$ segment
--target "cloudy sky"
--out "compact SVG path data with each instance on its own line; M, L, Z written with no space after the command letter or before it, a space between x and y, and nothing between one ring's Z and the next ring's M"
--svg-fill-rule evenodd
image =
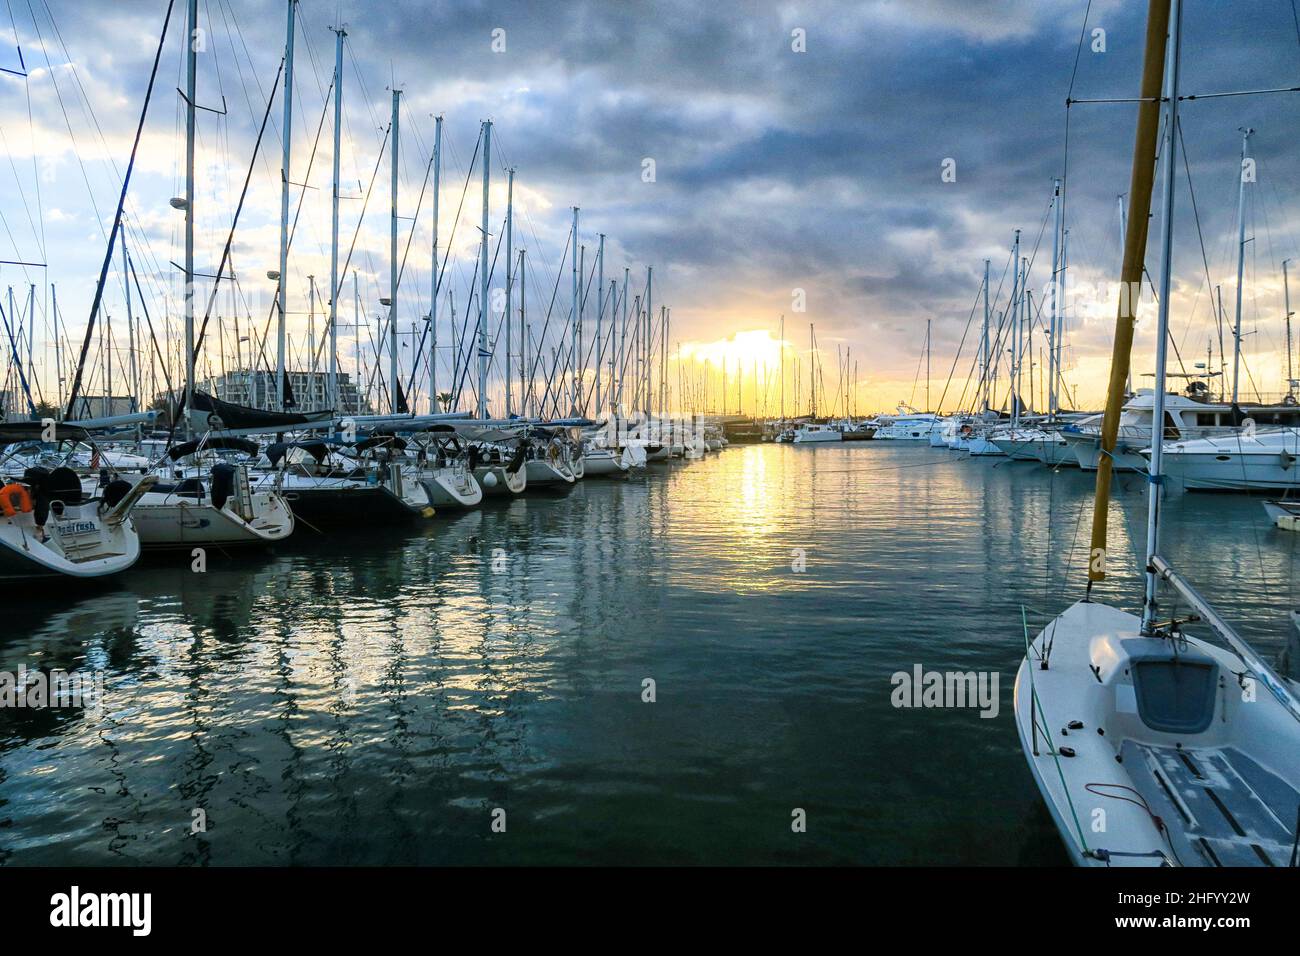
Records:
M544 350L548 357L568 307L569 274L559 272L573 205L581 206L580 238L591 266L598 233L606 234L606 282L630 267L635 295L654 265L654 304L671 307L671 353L695 357L683 365L684 404L702 402L707 358L711 404L717 405L721 357L743 369L742 402L755 405L754 363L777 360L767 343L785 315L787 400L792 406L796 361L806 402L810 325L814 323L826 390L838 392L838 349L848 350L858 410L926 403L922 343L932 321L931 404L955 408L965 392L977 330L966 332L987 257L998 292L1018 227L1038 294L1049 279L1051 181L1065 173L1070 282L1065 379L1081 407L1100 402L1113 322L1120 228L1117 197L1128 189L1134 106L1075 105L1066 150L1066 92L1085 99L1136 95L1146 4L1096 0L870 0L848 3L335 3L301 0L298 15L292 162L294 237L287 286L294 355L308 351L309 274L327 289L332 118L324 111L333 69L333 26L346 23L341 230L345 253L361 223L353 259L364 313L363 362L374 365L371 337L388 290L389 154L376 166L396 86L402 93L399 215L405 266L397 300L403 334L429 311L431 243L428 172L435 114L445 115L440 238L449 261L439 302L443 342L451 338L450 302L462 320L477 252L482 181L465 182L483 118L493 120L492 233L501 234L507 165L515 167L516 247L527 249L527 319L538 337L560 278ZM68 337L80 344L164 16L166 0L123 0L110 6L55 0L22 0L0 37L1 73L0 258L47 264L47 268L0 266L24 313L28 281L37 283L37 374L47 395L55 391L47 285L54 282ZM1185 363L1221 362L1210 289L1220 285L1229 319L1234 307L1240 127L1249 126L1259 182L1248 189L1243 325L1250 385L1268 394L1285 391L1281 261L1298 252L1297 93L1188 101L1182 111L1191 189L1180 165L1173 335ZM200 0L199 120L197 272L215 272L284 46L285 3ZM127 203L127 238L158 338L179 333L175 277L182 254L182 217L167 202L183 193L183 0L174 13ZM1192 1L1185 14L1183 90L1192 93L1266 89L1300 84L1300 29L1291 0ZM274 289L265 272L277 266L282 101L277 96L232 251L240 306L224 309L225 366L235 365L234 310L261 335ZM127 344L122 275L115 260L105 296L121 369ZM1150 318L1144 320L1135 359L1139 372L1151 369ZM759 369L758 400L776 411L776 376ZM353 368L353 329L342 329L342 366ZM351 275L340 297L342 321L353 323ZM203 371L221 371L224 350L213 341ZM451 379L451 349L439 357L439 379ZM500 412L500 341L492 390ZM504 252L492 285L504 284Z

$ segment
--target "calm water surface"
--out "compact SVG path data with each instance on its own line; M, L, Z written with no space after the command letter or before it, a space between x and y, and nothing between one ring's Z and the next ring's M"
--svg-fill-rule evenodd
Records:
M1061 865L1065 859L1022 758L1011 714L1012 681L1023 652L1022 605L1033 625L1081 595L1091 504L1091 475L881 442L830 447L738 446L693 464L660 465L627 481L588 480L566 497L527 497L396 533L387 530L295 542L271 554L212 555L206 574L189 571L188 558L153 560L94 592L9 593L0 634L0 668L103 669L107 701L102 711L0 711L0 863L30 864L832 863ZM1168 499L1165 551L1261 649L1275 655L1286 641L1285 608L1299 603L1294 570L1300 537L1272 529L1257 501L1244 497L1179 494ZM1001 712L990 720L971 710L906 710L890 706L893 672L925 669L998 672ZM1145 522L1145 483L1123 475L1113 517L1112 576L1102 595L1133 608L1140 592L1132 550ZM791 833L792 809L807 811L807 833ZM493 808L506 810L506 833L491 832ZM656 681L657 702L642 702L643 679ZM207 832L190 832L195 809L206 812Z

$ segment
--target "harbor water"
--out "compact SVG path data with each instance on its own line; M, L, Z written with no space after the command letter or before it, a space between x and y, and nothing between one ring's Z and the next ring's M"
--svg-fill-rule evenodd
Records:
M1014 674L1026 651L1022 612L1032 628L1083 595L1094 477L1005 459L975 459L914 443L866 442L826 446L736 445L693 464L659 464L624 481L585 480L565 496L530 495L400 531L377 529L294 539L270 553L209 554L206 570L193 570L189 552L148 560L114 581L86 591L71 583L9 599L0 633L0 670L52 668L103 673L101 707L0 711L0 862L12 865L185 864L1063 864L1067 861L1026 766L1011 715ZM1299 536L1272 528L1257 500L1242 496L1170 493L1163 528L1164 552L1268 658L1285 646ZM1143 536L1147 488L1142 475L1117 475L1107 598L1135 610L1142 587L1133 542ZM893 674L922 669L996 676L996 714L973 707L895 707Z

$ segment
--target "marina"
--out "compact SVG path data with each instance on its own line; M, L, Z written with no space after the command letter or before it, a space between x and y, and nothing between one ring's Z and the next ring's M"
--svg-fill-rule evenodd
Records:
M35 0L0 39L0 423L0 876L22 884L52 928L105 926L114 887L150 887L176 921L179 894L218 871L248 876L246 913L334 892L347 902L419 908L411 867L790 867L997 868L969 899L998 913L997 893L1074 898L1092 927L1120 928L1138 905L1191 926L1238 927L1241 911L1183 907L1181 870L1267 873L1300 867L1300 385L1292 285L1300 252L1295 142L1300 21L1296 0L1218 7L1196 0L961 7L943 0L807 11L773 9L692 11L681 22L582 3L375 9L313 0L131 0L116 14ZM868 897L900 922L962 895L907 878ZM122 912L140 936L149 918L136 902ZM206 883L215 902L244 890Z

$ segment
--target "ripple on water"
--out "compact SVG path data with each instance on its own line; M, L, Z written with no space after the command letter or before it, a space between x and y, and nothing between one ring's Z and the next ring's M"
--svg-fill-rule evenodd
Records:
M1080 595L1091 505L1091 476L884 443L833 447L749 446L617 482L587 481L567 496L525 498L434 521L410 533L377 532L289 543L274 554L214 560L202 576L165 560L143 564L110 587L70 602L45 598L14 608L0 643L0 667L102 668L108 692L104 712L0 713L0 860L19 864L524 863L1062 863L1010 722L1011 684L1022 653L1021 606L1034 624ZM1281 650L1280 610L1295 603L1296 538L1272 531L1255 500L1179 494L1165 507L1166 550L1263 649ZM929 669L993 671L999 678L999 712L894 709L890 676L919 664ZM1141 482L1118 481L1111 562L1121 566L1099 593L1132 605L1139 585L1132 556L1144 516ZM509 839L490 834L492 809L507 810ZM808 811L809 833L791 834L792 809ZM190 833L197 809L207 812L207 832ZM655 703L642 702L644 681L654 680Z

